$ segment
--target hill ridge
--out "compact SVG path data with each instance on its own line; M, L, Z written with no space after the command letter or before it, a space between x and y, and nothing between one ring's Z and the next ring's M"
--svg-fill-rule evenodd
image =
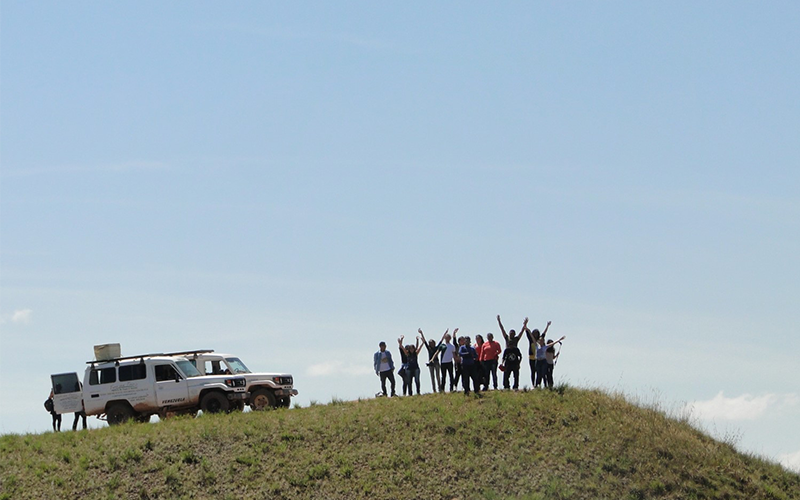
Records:
M710 438L681 419L669 418L657 409L638 407L619 395L561 385L554 391L492 391L479 398L456 393L332 402L298 409L172 419L152 425L132 424L87 431L5 436L0 437L0 499L9 498L275 498L419 499L670 498L800 498L800 477L776 464L736 451L731 445Z

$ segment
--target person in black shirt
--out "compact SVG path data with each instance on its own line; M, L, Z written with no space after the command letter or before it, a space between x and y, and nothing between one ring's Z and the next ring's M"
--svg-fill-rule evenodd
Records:
M53 401L54 393L52 389L48 398L45 402L45 407L47 411L51 414L52 418L52 424L54 432L60 432L61 425L62 419L61 415L56 412L54 408L54 403Z
M426 363L429 369L431 379L432 387L434 394L442 386L441 369L439 355L440 349L443 345L445 337L449 331L449 327L438 344L432 339L426 340L423 332L420 327L418 331L421 337L423 345L427 348L428 359Z

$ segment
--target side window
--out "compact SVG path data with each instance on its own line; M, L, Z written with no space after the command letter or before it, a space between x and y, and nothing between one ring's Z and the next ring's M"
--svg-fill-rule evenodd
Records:
M172 365L167 364L163 365L155 365L155 377L156 381L174 381L178 375L176 371Z
M116 382L116 367L111 367L109 368L105 368L101 370L100 377L100 383L103 384L113 383Z
M146 365L141 363L122 366L119 367L119 381L128 381L146 379Z
M205 375L218 375L223 373L223 369L221 369L219 360L213 361L205 361Z
M90 385L107 384L116 382L116 367L108 367L110 368L99 369L95 369L91 370L90 375Z
M69 373L67 374L52 375L51 378L53 385L54 394L72 393L81 391L81 386L76 373Z

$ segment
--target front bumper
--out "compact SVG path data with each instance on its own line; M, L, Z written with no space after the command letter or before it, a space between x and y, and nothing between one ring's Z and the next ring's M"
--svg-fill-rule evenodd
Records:
M298 391L295 389L275 389L274 392L275 395L281 397L289 397L298 395Z
M239 392L231 393L233 392L228 392L226 397L230 400L241 400L245 401L249 399L251 393L247 392Z

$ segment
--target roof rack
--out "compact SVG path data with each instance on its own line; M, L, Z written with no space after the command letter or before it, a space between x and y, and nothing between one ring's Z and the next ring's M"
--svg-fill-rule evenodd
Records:
M208 349L204 350L198 350L163 353L153 353L119 357L102 360L97 360L87 361L86 364L91 364L91 365L103 363L116 362L133 359L140 359L159 356L165 357L186 355L191 354L199 354L213 352L215 351L212 349Z
M161 354L164 356L174 356L203 354L213 352L215 351L212 349L201 349L199 350L195 350L176 352L167 353Z

